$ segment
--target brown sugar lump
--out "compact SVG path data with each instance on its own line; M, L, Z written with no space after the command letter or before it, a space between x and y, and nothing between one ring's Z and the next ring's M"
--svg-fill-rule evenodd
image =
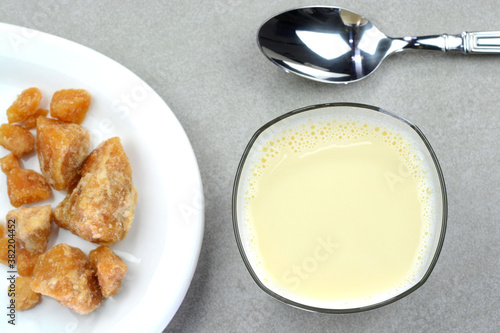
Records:
M42 173L50 185L57 190L62 190L66 189L72 184L76 182L79 176L79 171L83 162L88 155L90 147L90 135L83 127L79 125L58 120L39 117L37 120L37 133L36 137L37 145L37 153Z
M91 102L91 96L85 89L63 89L54 93L50 105L50 115L54 118L73 123L81 124L85 118Z
M25 169L12 169L7 175L7 187L10 203L16 208L26 204L41 201L49 198L52 192L50 186L42 175L33 170Z
M17 256L18 246L19 245L16 241L9 237L2 237L4 238L0 238L0 263L5 264L3 265L8 265L14 263L11 261L9 264L9 260L12 260L15 262Z
M122 281L127 271L127 266L108 246L102 245L88 253L89 257L97 273L98 280L103 297L107 298L116 294L120 291Z
M11 293L11 289L9 289L8 293L15 302L15 309L19 311L27 310L37 305L41 300L41 295L35 292L31 289L30 285L34 278L28 277L24 277L20 276L15 279L15 287Z
M38 258L38 254L33 254L24 248L19 251L19 252L17 256L17 271L20 276L26 276L28 277L33 275L33 271L37 258Z
M34 254L40 254L45 252L50 236L52 225L52 208L49 204L42 206L28 207L11 210L6 217L8 221L15 221L16 228L15 237L16 239L25 249Z
M29 129L36 127L37 118L40 117L45 117L47 116L49 111L45 109L38 109L35 114L34 114L30 116L25 120L24 121L24 128Z
M4 265L8 265L9 256L8 258L9 250L8 252L9 246L9 241L8 243L9 238L7 237L0 237L0 263Z
M21 122L25 120L30 116L36 113L39 107L42 96L41 92L37 87L33 87L25 90L21 93L13 103L7 110L8 123L14 123Z
M18 169L22 168L20 163L19 158L12 153L11 153L0 159L0 164L2 172L6 174L12 170L13 169Z
M35 139L32 133L26 129L18 125L10 124L2 124L0 127L0 145L9 150L16 156L19 157L33 150L35 145Z
M60 226L89 241L100 244L109 244L122 240L128 232L132 224L137 198L137 193L132 181L132 169L119 138L115 137L102 142L86 159L81 170L81 178L76 186L54 210L54 222Z
M55 299L61 304L80 314L87 314L95 310L102 303L102 296L95 271L90 261L81 250L63 243L60 243L38 257L33 273L34 274L31 286L32 290Z
M5 227L1 222L0 225L0 238L2 238L4 236L5 232Z

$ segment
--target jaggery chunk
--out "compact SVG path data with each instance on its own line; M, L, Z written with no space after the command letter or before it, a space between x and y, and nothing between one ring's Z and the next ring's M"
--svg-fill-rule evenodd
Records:
M58 120L39 117L37 120L37 153L42 173L50 185L57 190L64 190L77 181L81 166L88 154L90 146L90 135L84 128L79 125Z
M4 238L0 238L0 263L7 265L9 260L15 260L17 256L18 247L18 243L13 240L9 240L12 238L8 237L2 237Z
M19 158L12 153L11 153L0 159L1 170L6 174L10 172L13 169L20 169L21 167L20 163Z
M25 120L24 121L24 127L27 129L31 129L35 127L36 127L37 118L40 117L45 117L47 116L49 111L46 109L38 109L35 114L34 114L30 116Z
M34 272L34 277L31 286L32 290L56 299L61 304L80 314L87 314L98 308L102 301L102 296L94 269L84 253L80 249L62 243L55 246L45 253L39 256L35 265Z
M77 185L54 210L54 222L60 226L89 241L101 244L110 244L121 240L125 237L131 226L138 195L132 181L132 169L118 137L115 137L101 143L86 159L81 170L81 177Z
M7 265L8 263L9 258L8 257L8 247L9 243L8 242L9 238L7 237L1 237L0 240L0 263Z
M12 169L7 175L7 186L10 203L16 208L28 203L32 203L47 199L51 196L51 188L43 176L35 171L27 169Z
M15 289L13 297L12 297L15 301L15 309L20 311L27 310L35 306L39 303L41 299L41 295L35 292L31 289L30 285L34 278L28 277L24 277L20 276L15 279Z
M26 129L18 125L10 124L2 124L0 127L0 145L9 150L16 156L19 157L33 150L35 145L35 139L32 133Z
M17 271L20 276L28 276L28 277L33 275L33 271L37 258L38 258L38 254L33 254L24 248L19 251L19 252L17 256Z
M89 257L97 273L98 281L104 298L106 298L117 294L120 289L122 281L127 271L127 266L108 246L102 245L88 253Z
M64 89L54 93L50 105L50 115L54 118L78 124L81 124L85 118L91 101L91 96L85 89Z
M42 96L41 91L37 88L33 87L25 90L21 93L13 103L7 110L8 123L13 123L20 122L26 120L30 116L34 114L38 109Z
M5 232L5 227L4 225L0 223L0 238L2 238L4 236Z
M34 254L41 254L46 250L50 235L52 226L52 209L51 205L46 205L42 206L28 207L11 210L7 215L7 221L15 221L16 228L15 237L16 239L25 249Z

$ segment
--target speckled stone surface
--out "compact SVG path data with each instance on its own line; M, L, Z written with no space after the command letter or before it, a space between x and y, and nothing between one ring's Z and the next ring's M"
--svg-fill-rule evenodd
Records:
M500 332L500 172L500 56L475 56L434 52L409 52L391 56L370 78L351 85L327 85L306 80L283 72L264 58L256 46L256 31L265 19L283 10L316 3L311 1L244 1L236 0L194 1L83 1L54 0L50 1L0 1L0 21L40 30L83 44L123 64L153 87L178 117L191 141L200 166L206 199L205 235L197 269L185 300L164 332ZM447 234L441 256L430 278L420 289L398 302L369 312L346 315L315 314L289 307L269 297L253 282L242 261L235 242L231 218L231 195L233 179L242 152L254 131L271 119L288 111L312 104L342 101L365 103L382 107L412 121L425 133L440 160L448 189L449 214ZM420 35L485 30L500 30L500 9L498 1L490 0L352 1L322 1L362 13L384 32L392 36Z

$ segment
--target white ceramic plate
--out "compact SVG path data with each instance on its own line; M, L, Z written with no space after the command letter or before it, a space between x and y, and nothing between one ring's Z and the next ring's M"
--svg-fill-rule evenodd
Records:
M22 312L16 312L15 326L8 324L7 267L0 264L0 332L161 332L175 314L187 291L197 263L204 229L203 194L199 171L193 151L185 132L167 105L149 86L134 74L116 62L92 50L72 42L51 35L12 25L0 24L0 123L8 122L5 111L20 92L29 87L36 86L43 92L42 106L48 107L52 94L57 90L69 88L83 88L88 90L93 98L87 117L82 125L91 133L92 149L104 139L119 136L133 167L133 180L138 192L138 202L132 228L124 240L111 246L129 266L121 291L116 296L104 300L101 306L91 314L84 316L75 313L47 297L35 308ZM80 248L87 254L97 245L85 241L65 230L55 227L48 247L64 242ZM0 173L0 220L4 222L6 213L13 208L8 201L5 175ZM35 153L22 158L24 168L40 171ZM47 201L54 207L61 201L65 194L53 190L55 196ZM0 147L0 156L7 156L8 151Z

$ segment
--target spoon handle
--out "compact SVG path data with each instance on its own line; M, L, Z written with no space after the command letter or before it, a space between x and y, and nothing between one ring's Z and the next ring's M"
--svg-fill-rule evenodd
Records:
M465 32L461 35L464 42L464 53L500 53L500 31L492 31L490 32Z
M464 32L458 35L451 35L447 34L426 36L406 37L398 40L404 41L405 45L401 49L416 49L439 50L446 52L455 51L463 52L463 53L500 54L500 31L493 31L489 32Z

